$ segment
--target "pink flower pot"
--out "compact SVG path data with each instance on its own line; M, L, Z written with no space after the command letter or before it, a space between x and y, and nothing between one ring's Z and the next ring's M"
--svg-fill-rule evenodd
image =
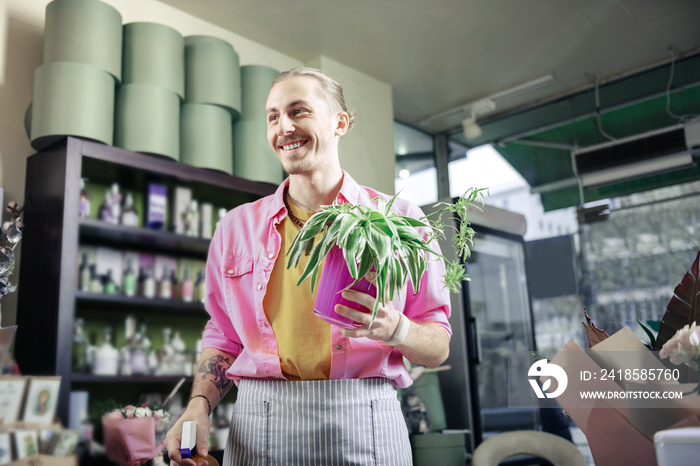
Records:
M321 319L339 327L347 329L355 329L362 325L355 321L335 313L335 304L341 304L360 311L369 313L371 310L352 301L346 300L340 293L351 284L354 280L350 274L342 252L338 247L334 246L326 257L318 288L314 306L314 314ZM364 278L350 288L376 297L376 287Z

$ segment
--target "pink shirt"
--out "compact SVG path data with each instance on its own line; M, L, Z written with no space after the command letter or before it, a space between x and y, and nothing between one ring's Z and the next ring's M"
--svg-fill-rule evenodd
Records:
M272 268L278 255L287 253L280 250L280 237L276 226L287 214L283 201L283 187L290 182L286 179L275 193L257 201L239 206L229 212L216 230L210 246L206 269L206 289L205 308L211 317L203 332L203 347L211 347L232 355L236 358L226 374L237 384L243 378L268 378L284 379L280 366L276 339L263 309L263 301ZM337 327L332 326L332 357L330 379L382 377L392 379L400 387L407 387L412 383L400 352L393 347L367 338L350 338L343 336ZM419 294L414 294L410 284L393 299L394 308L416 322L434 322L443 326L451 336L449 313L449 292L443 285L444 264L433 257L422 280ZM379 195L388 200L389 196L359 185L345 172L344 180L336 201L377 207L371 200ZM398 198L391 209L399 214L418 218L422 216L421 209L407 201Z

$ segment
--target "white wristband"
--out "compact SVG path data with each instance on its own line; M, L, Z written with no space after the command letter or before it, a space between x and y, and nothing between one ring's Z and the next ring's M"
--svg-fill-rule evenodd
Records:
M399 322L397 326L393 336L390 340L385 342L388 345L392 346L396 346L404 342L406 338L409 328L410 323L408 318L402 313L399 313Z

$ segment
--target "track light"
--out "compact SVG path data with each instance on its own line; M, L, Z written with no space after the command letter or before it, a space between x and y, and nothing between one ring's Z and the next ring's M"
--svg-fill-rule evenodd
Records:
M462 113L470 112L474 106L478 106L485 102L489 102L492 107L489 111L495 110L495 103L499 101L514 97L521 94L532 91L539 88L550 84L554 82L554 78L552 74L547 75L490 95L479 100L450 109L431 116L420 122L420 125L426 125L442 119Z
M462 124L465 138L467 141L471 141L480 137L483 133L482 129L476 122L475 118L472 116L462 121Z
M582 183L584 188L594 187L611 184L654 174L658 174L674 170L691 167L694 165L693 160L693 155L689 152L683 152L678 154L658 158L641 162L589 173L581 175Z

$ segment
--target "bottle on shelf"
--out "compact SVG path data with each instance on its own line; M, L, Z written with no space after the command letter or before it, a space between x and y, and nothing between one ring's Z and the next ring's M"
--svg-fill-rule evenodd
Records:
M107 273L103 279L103 294L113 295L117 294L118 289L117 285L112 276L112 271L107 269Z
M121 207L121 201L122 197L120 192L118 183L113 183L110 189L106 190L105 199L103 203L100 207L100 215L99 213L100 220L114 224L118 224L120 219Z
M178 281L175 269L171 269L170 272L171 295L171 299L176 299L179 291Z
M181 285L181 299L185 302L193 302L193 283L191 278L191 274L189 265L186 265L183 274L183 279Z
M117 223L112 221L112 213L110 201L111 197L111 193L108 188L105 193L104 202L100 205L99 212L99 220L109 223Z
M135 208L132 193L128 192L126 196L123 207L121 208L120 223L125 226L138 227L138 214Z
M90 264L90 282L89 291L93 293L103 293L103 288L102 278L97 273L96 264Z
M146 272L144 267L140 265L137 280L137 287L136 294L139 296L143 296L144 292L144 283L146 276Z
M188 370L188 366L186 363L186 346L183 340L182 340L178 331L174 331L172 336L171 345L173 352L171 367L171 373L179 375L193 375Z
M83 329L84 321L82 318L77 318L74 323L74 331L72 349L72 370L76 373L83 373L87 372L88 366L88 345L84 335Z
M148 265L146 273L143 283L143 296L150 299L155 298L156 294L156 281L154 276L154 272L153 265Z
M88 218L90 214L91 201L91 197L86 189L85 182L85 178L81 178L81 187L79 205L79 218Z
M195 284L194 291L197 301L204 302L205 296L205 269L199 269L197 276L197 280Z
M219 208L218 211L218 218L216 223L216 227L217 229L220 223L226 215L227 211L225 208Z
M93 370L93 375L117 375L119 364L119 353L112 343L112 327L106 327L104 331L104 338L102 344L96 348Z
M91 271L90 266L88 263L88 257L87 253L83 253L81 263L79 268L78 289L82 291L86 292L90 290L91 275Z
M125 296L132 297L136 295L137 281L136 275L134 270L132 266L132 262L131 258L127 258L127 266L124 272L123 278L122 290Z
M212 236L213 205L211 203L203 202L200 207L200 237L211 240Z
M163 327L163 346L157 351L158 368L156 371L156 375L167 375L172 373L174 350L171 343L172 331L171 327Z
M161 278L159 282L158 297L162 299L172 299L172 288L171 277L169 276L167 267L163 267L163 272Z
M95 355L97 348L97 332L93 330L89 334L87 345L86 354L86 372L90 373L94 373L95 359Z
M119 190L119 184L115 182L111 184L110 197L110 206L112 223L117 224L119 223L121 211L122 201L122 195Z
M119 375L124 376L130 376L133 374L131 366L131 358L129 346L125 346L118 350L118 371Z
M136 324L136 317L132 314L128 314L125 319L125 344L119 351L119 373L123 376L128 376L132 375L131 356L135 338L136 330L135 328Z
M131 355L131 369L133 375L145 375L150 373L148 358L149 354L151 351L151 343L146 334L146 324L142 322L140 325L139 329L136 333L131 348L130 357Z
M192 237L200 237L200 217L198 201L196 199L192 199L190 202L189 208L186 214L185 229L185 235Z

